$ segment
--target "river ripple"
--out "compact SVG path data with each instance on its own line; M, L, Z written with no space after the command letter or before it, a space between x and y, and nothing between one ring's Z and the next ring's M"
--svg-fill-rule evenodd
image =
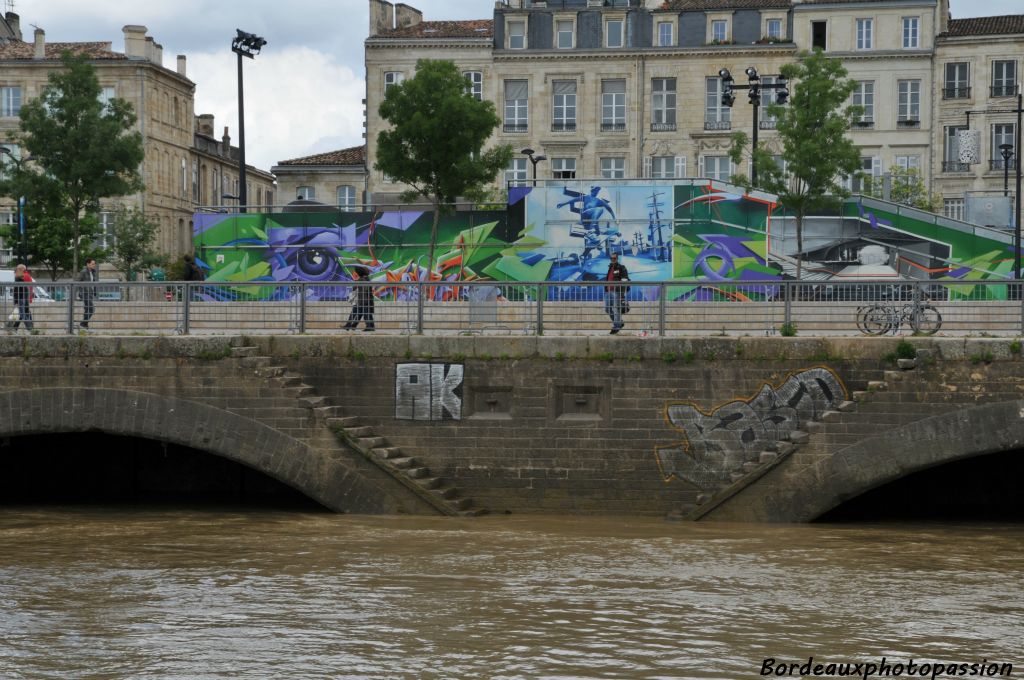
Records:
M879 659L1013 662L1019 674L1024 613L1024 525L897 524L780 526L672 523L643 519L503 517L468 519L337 516L332 514L111 508L4 508L0 518L0 678L755 678L765 657L789 660L875 661Z

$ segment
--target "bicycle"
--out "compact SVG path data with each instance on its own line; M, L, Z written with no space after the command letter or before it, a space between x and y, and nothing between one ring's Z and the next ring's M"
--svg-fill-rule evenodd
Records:
M876 336L891 332L894 336L899 332L901 327L909 325L914 334L930 336L939 331L942 325L942 316L934 306L922 303L916 294L914 300L908 304L877 304L857 308L857 328L864 334Z

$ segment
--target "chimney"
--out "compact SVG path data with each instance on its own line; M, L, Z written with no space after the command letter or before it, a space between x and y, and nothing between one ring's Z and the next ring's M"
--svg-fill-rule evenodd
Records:
M421 23L423 18L422 12L413 7L402 3L395 4L396 20L396 24L397 28L405 28L415 26Z
M228 126L224 126L224 132L222 138L222 155L230 158L231 140L228 130L229 130Z
M144 26L136 25L125 25L122 29L125 43L124 54L130 59L146 59L146 33L148 29Z
M186 55L177 55L177 73L183 77L187 77L186 68L186 62L187 60Z
M386 0L369 0L369 24L370 37L377 35L394 27L394 5Z
M159 66L163 66L163 56L162 52L163 48L160 44L153 42L152 47L151 61L155 64Z
M6 21L11 30L15 40L20 41L23 39L20 27L20 19L19 15L13 12L7 12L5 16Z
M33 58L37 60L41 60L45 59L45 31L40 28L36 28L34 32L34 54Z
M213 138L215 128L214 121L214 114L200 114L197 118L197 127L198 133Z
M951 17L950 13L949 0L939 0L938 8L939 18L939 24L936 33L940 34L948 32L949 28L949 21Z

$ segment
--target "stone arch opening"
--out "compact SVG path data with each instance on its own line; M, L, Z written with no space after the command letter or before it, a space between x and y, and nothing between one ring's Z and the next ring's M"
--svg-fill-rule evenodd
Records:
M79 432L11 437L0 440L0 504L60 504L229 506L233 508L266 508L312 512L329 510L304 494L246 465L187 446L138 437L120 436L99 432Z

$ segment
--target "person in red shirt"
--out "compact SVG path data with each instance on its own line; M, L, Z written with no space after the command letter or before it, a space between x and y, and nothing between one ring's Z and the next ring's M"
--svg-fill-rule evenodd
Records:
M619 284L608 283L605 287L605 310L613 322L610 334L617 334L624 326L622 319L622 313L625 297L630 287ZM618 254L612 252L606 279L609 282L629 281L628 269L618 261Z

